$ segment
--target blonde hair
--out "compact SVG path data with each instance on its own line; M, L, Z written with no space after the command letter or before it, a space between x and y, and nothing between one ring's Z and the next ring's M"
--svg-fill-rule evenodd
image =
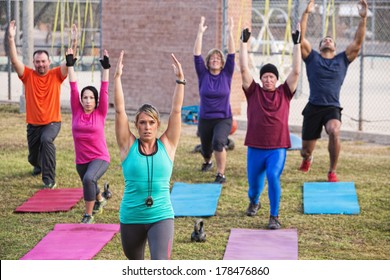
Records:
M220 50L216 48L212 48L208 53L205 59L205 64L207 69L209 69L209 63L210 59L213 54L219 54L221 58L221 70L224 67L225 63L225 59L224 55L221 50Z
M137 111L135 117L135 125L137 125L139 119L139 115L142 113L144 113L153 119L158 123L158 126L160 126L160 115L158 111L153 105L149 104L143 104Z

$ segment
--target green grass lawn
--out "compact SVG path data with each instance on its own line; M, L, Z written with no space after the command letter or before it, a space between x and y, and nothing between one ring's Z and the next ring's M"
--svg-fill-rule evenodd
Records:
M327 141L320 140L315 151L315 161L309 174L303 174L297 171L301 161L299 151L289 151L284 172L282 176L282 196L280 208L280 220L284 228L296 228L298 232L299 260L390 260L390 182L389 178L390 164L390 147L351 141L343 141L338 170L339 180L347 182L355 182L361 213L357 215L303 215L302 187L304 182L325 181L328 167ZM84 209L83 199L69 212L33 214L17 214L13 211L42 187L40 177L31 177L32 168L27 161L27 149L25 115L18 113L18 108L14 105L0 105L0 201L0 259L5 260L19 259L30 250L58 223L80 223ZM235 142L235 149L228 152L226 176L228 181L223 187L217 210L217 215L204 219L207 241L203 243L192 243L190 239L196 217L175 218L175 236L172 256L173 260L222 260L231 228L265 229L268 223L269 207L267 187L261 198L262 208L256 217L246 217L245 212L247 205L246 148L243 144L245 132L239 131L232 136ZM199 140L196 136L196 127L184 124L181 138L175 161L171 183L178 181L192 183L213 182L215 170L205 174L200 171L202 160L200 154L192 154L192 150ZM106 135L111 157L111 163L109 169L100 182L109 181L113 196L102 215L95 216L96 223L119 223L118 212L124 185L114 130L114 122L111 115L106 126ZM69 114L63 114L62 130L56 140L57 154L57 183L59 188L80 188L81 184L75 168L74 159L73 141ZM124 260L119 233L94 258L100 260Z

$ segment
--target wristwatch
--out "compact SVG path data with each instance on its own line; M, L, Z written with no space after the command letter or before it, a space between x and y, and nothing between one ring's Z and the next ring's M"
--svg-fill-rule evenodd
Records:
M185 79L181 80L177 79L176 82L177 84L181 84L186 85L186 80Z

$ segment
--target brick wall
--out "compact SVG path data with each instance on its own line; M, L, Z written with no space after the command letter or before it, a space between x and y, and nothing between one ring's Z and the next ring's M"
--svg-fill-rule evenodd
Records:
M201 15L205 16L208 28L204 36L202 54L205 55L209 49L215 47L222 48L222 0L212 1L208 0L186 1L171 0L159 1L131 0L116 0L114 1L103 1L102 34L102 46L109 50L112 67L111 76L112 80L119 52L125 49L124 66L122 79L127 109L134 110L144 103L150 103L154 105L162 112L170 112L171 100L175 83L175 76L172 69L171 53L175 54L182 64L187 83L185 97L184 106L199 104L198 84L193 61L193 48ZM232 106L234 114L239 114L243 96L241 88L241 79L238 71L235 72L232 88ZM229 16L233 16L237 27L240 21L241 11L235 7L240 7L242 1L236 0L229 0ZM112 103L113 86L110 86L110 94ZM239 49L238 38L236 38L236 49ZM236 62L238 63L238 54Z

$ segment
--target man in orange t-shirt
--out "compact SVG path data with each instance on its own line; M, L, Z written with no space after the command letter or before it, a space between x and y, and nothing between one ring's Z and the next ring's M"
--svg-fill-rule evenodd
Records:
M27 135L28 147L29 151L28 160L34 167L32 175L36 176L42 173L42 180L45 188L54 189L56 186L55 176L56 162L56 150L54 142L61 128L60 95L62 82L66 79L68 71L65 60L60 66L50 69L50 59L46 50L38 50L34 52L33 59L34 69L27 67L18 58L15 40L14 40L16 31L15 20L10 22L8 31L9 53L11 62L20 79L23 83L25 88L26 110ZM77 30L75 24L72 27L72 48L76 51Z

